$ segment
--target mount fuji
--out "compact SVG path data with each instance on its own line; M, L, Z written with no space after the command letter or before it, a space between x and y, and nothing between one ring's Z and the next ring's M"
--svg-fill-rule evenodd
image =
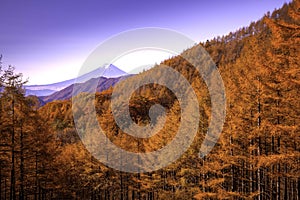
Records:
M26 96L32 95L39 96L47 96L64 89L75 83L83 83L91 79L96 78L102 77L107 78L116 78L129 75L129 74L123 71L117 67L112 64L108 64L110 65L103 66L96 69L92 71L73 79L55 83L43 85L27 85L25 86Z

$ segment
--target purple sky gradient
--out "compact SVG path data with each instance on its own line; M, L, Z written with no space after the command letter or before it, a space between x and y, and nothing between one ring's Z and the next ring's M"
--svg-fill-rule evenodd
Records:
M276 8L280 8L287 0L266 0L232 1L215 0L203 1L199 0L175 1L154 0L148 1L121 1L109 0L105 1L53 0L46 1L36 0L17 1L13 0L0 0L0 54L3 54L3 64L16 66L18 72L22 72L25 77L29 77L30 84L37 84L57 82L75 77L81 65L92 50L100 43L111 36L130 29L145 27L157 27L173 29L186 35L198 42L220 35L224 35L241 27L249 25L251 21L259 20L267 11L272 11Z

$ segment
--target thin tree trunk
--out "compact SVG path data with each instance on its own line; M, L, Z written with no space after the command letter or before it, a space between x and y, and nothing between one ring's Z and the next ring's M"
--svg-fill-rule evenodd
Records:
M0 199L2 199L2 165L0 162Z
M261 168L259 167L257 171L257 189L259 193L258 198L258 200L261 200ZM257 153L259 157L261 153L261 139L259 136L258 141L258 145L259 143L258 147L258 151Z
M38 154L36 149L35 156L35 189L34 196L34 200L37 200L38 186Z
M12 168L11 166L11 175L10 192L10 200L16 200L15 187L15 132L14 125L15 127L14 120L15 115L14 110L14 105L15 103L14 98L13 96L12 103L12 129L11 144L12 142L11 150L12 154L11 159Z
M280 163L278 163L277 166L277 171L278 175L277 180L276 190L277 192L276 197L277 195L276 199L279 200L280 200L281 196L281 192L280 188L281 182L280 171L281 173ZM278 137L277 140L277 153L279 153L280 149L280 137Z
M6 186L7 188L6 177L4 180L4 199L7 199L7 197L6 194L7 196Z
M22 126L21 124L20 139L20 200L24 200L24 151L23 136L24 136L23 133Z
M299 200L300 198L300 178L298 178L297 181L297 200Z
M231 163L231 192L234 192L234 183L235 175L234 177L235 174L234 167ZM233 150L234 149L230 148L230 155L232 158L233 154ZM232 146L232 138L230 135L230 146Z
M123 191L124 193L123 184L123 179L122 172L120 172L120 179L121 191L120 198L123 199L124 198ZM121 165L122 165L122 164L121 163Z

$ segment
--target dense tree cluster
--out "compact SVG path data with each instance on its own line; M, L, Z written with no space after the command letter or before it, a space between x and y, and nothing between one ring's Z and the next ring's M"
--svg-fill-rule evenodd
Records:
M20 75L14 74L12 68L1 71L0 118L0 199L10 199L146 199L150 200L159 199L296 199L300 199L300 98L300 72L299 68L300 42L300 1L294 1L271 13L267 13L262 19L226 36L220 37L195 46L183 52L183 56L176 56L161 63L179 71L193 87L198 99L201 118L197 135L189 149L174 164L154 172L133 174L114 170L100 163L85 149L76 132L73 119L72 104L70 100L50 102L37 110L37 101L34 97L25 98ZM144 125L151 123L148 113L150 107L155 104L162 104L166 109L167 116L157 119L156 127L159 131L156 135L146 139L132 137L118 127L113 117L110 105L113 88L95 95L79 94L81 100L79 110L82 115L75 116L81 123L88 123L91 110L85 103L90 98L94 98L98 122L111 142L128 151L144 153L160 149L173 139L181 122L179 101L167 87L155 84L149 84L141 87L131 96L129 108L131 117L137 124ZM211 153L201 160L198 155L200 147L207 130L210 118L211 106L208 89L196 69L183 57L188 58L201 65L201 46L205 47L215 62L222 76L226 90L227 108L227 116L221 136ZM127 79L126 84L138 82L160 66ZM169 75L157 73L157 78ZM196 111L189 109L191 116ZM120 115L124 112L120 106Z
M38 113L36 107L36 101L33 97L25 99L23 87L24 82L22 78L21 74L16 74L13 67L9 67L5 69L0 67L0 86L1 90L0 95L0 131L1 135L0 140L0 199L26 199L29 197L33 199L38 199L45 198L45 195L51 195L52 190L56 188L54 172L55 168L56 145L58 144L53 136L50 132L42 118Z

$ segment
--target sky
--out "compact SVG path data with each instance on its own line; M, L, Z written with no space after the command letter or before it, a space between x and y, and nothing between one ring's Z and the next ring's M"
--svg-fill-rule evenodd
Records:
M230 31L234 31L259 19L266 13L282 6L287 0L251 0L246 1L228 0L210 0L206 1L198 0L175 1L153 0L144 1L140 0L104 0L44 0L0 0L0 52L3 56L2 62L3 66L11 65L16 67L16 72L23 73L24 78L29 78L29 84L47 84L62 81L76 77L83 63L90 53L101 43L116 34L132 29L147 27L157 27L175 30L187 36L197 42L228 34ZM155 64L171 56L169 54L147 51L149 52L139 52L138 56L129 56L128 58L136 58L129 62L125 58L126 62L117 61L118 67L128 72L132 70L129 66L135 63L146 64L141 61L149 61L150 57Z

